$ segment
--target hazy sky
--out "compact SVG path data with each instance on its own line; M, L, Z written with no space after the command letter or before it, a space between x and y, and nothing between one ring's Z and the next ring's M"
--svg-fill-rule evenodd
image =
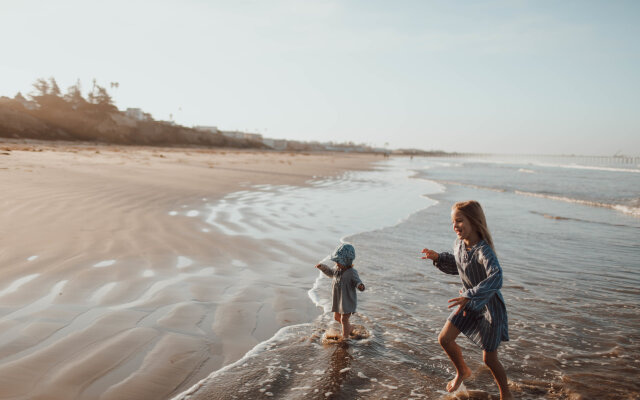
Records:
M215 125L221 129L257 132L269 137L304 140L350 141L394 148L416 148L463 152L613 154L640 155L640 1L587 0L439 1L363 1L282 0L174 1L0 0L0 95L13 97L18 91L28 95L36 78L55 76L63 92L79 78L86 94L94 77L103 87L118 81L119 88L110 90L119 109L138 106L158 119L173 119L183 125Z

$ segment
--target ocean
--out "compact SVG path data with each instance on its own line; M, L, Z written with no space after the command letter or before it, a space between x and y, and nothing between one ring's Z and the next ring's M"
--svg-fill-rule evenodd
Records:
M289 399L482 399L497 398L498 390L478 348L461 334L457 341L473 374L453 396L445 391L446 384L456 373L436 339L448 316L447 300L456 296L461 285L458 276L445 275L421 257L423 247L450 252L456 236L451 229L450 208L457 201L475 199L483 205L504 275L503 294L508 309L510 341L502 343L498 351L516 399L639 399L640 391L640 165L608 160L570 157L400 157L378 162L373 170L349 172L335 179L315 179L306 187L262 185L232 194L211 206L205 220L212 230L277 243L280 253L265 257L261 270L276 275L269 283L307 294L308 303L298 307L315 309L304 322L284 327L276 332L262 332L261 342L236 361L211 374L175 399L245 399L266 398ZM312 267L342 241L352 243L356 249L355 268L368 289L358 295L358 311L351 320L367 333L363 339L336 343L326 340L325 333L339 328L329 311L330 281Z

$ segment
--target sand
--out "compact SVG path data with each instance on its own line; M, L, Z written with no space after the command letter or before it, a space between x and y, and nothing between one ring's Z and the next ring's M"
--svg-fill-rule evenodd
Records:
M270 337L282 326L308 321L319 313L300 288L283 285L280 271L262 269L261 261L304 249L281 246L271 241L224 235L197 217L227 193L250 189L255 184L304 185L312 178L335 176L349 169L365 169L380 156L332 153L315 154L225 150L154 148L61 143L0 141L0 389L0 399L164 399L181 392L212 372L236 360L261 341ZM300 276L313 276L312 266Z

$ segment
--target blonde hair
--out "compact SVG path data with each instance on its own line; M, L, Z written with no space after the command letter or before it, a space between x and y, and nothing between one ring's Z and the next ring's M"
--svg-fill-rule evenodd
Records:
M483 240L487 242L491 248L495 251L491 235L487 225L485 215L481 206L476 200L469 200L455 203L452 208L462 213L470 222L473 228Z

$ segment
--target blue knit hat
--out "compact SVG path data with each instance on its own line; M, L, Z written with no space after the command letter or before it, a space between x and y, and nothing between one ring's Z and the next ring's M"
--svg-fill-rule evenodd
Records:
M331 255L331 260L335 262L344 266L351 266L355 257L355 250L352 245L347 243L343 243L335 249Z

